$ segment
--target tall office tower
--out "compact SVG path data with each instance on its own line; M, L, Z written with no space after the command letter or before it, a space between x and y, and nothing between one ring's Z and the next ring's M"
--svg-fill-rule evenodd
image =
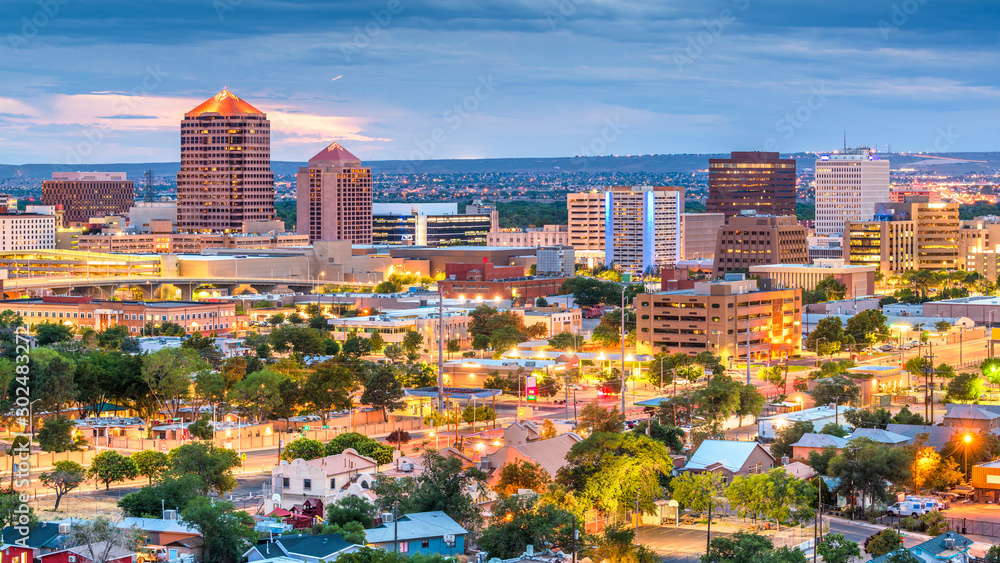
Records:
M922 196L906 196L903 203L881 203L877 205L876 219L884 218L893 221L913 221L915 230L915 269L945 270L958 269L960 261L960 237L959 204L950 202L946 203L935 203L930 201L930 197Z
M127 180L125 172L53 172L51 180L42 181L42 204L47 205L63 205L62 227L76 227L89 223L90 219L110 215L123 215L133 205L134 195L134 186L132 181Z
M621 271L641 275L651 268L657 271L662 267L675 265L680 258L680 219L684 206L684 187L645 186L612 187L605 194L605 264Z
M298 233L308 235L310 242L317 240L349 240L356 244L372 244L372 205L373 201L371 168L362 167L359 159L337 143L332 143L309 160L307 167L300 168L296 176L297 224Z
M867 147L848 149L842 154L822 155L815 165L816 221L816 235L840 235L844 233L845 222L871 221L876 213L876 204L890 201L889 186L889 161L880 159Z
M576 255L576 259L587 263L588 267L604 263L605 255L605 194L602 190L582 193L571 193L567 194L569 245L573 246Z
M270 162L270 124L265 114L227 90L223 91L186 113L181 124L181 168L177 175L178 229L185 231L204 232L216 231L239 232L246 221L268 221L274 219L274 185Z
M761 215L794 215L796 199L796 161L792 159L781 159L778 152L732 152L730 158L709 159L709 192L705 211L724 213L727 217L736 216L747 210L752 210Z

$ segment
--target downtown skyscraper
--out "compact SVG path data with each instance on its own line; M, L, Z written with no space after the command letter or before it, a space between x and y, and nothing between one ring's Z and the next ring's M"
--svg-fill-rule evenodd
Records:
M186 113L181 124L181 168L177 175L178 230L192 232L240 232L247 221L268 221L274 219L274 180L270 165L270 123L263 112L225 89L218 94Z
M732 152L730 158L709 159L709 194L706 203L706 213L723 213L728 217L738 216L750 210L758 215L795 215L796 191L796 161L792 159L781 159L778 152Z
M310 159L307 167L300 168L296 176L297 222L298 234L308 234L310 242L318 240L349 240L356 244L371 244L373 225L373 200L371 168L361 166L360 159L335 142L324 149Z
M845 231L845 222L871 221L876 213L877 204L889 202L890 164L888 160L879 159L871 149L863 148L847 149L842 153L823 155L815 163L815 218L816 234L841 236Z

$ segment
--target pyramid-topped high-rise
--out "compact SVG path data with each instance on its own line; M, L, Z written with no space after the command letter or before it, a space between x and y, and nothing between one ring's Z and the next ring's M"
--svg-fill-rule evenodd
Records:
M247 221L268 221L274 219L274 185L270 162L270 124L265 114L225 89L186 113L181 125L181 169L177 174L178 229L190 232L239 232Z
M335 141L311 158L307 167L300 168L296 176L297 220L298 233L309 235L310 242L317 240L349 240L356 244L372 244L372 175L371 168L362 167L359 159Z

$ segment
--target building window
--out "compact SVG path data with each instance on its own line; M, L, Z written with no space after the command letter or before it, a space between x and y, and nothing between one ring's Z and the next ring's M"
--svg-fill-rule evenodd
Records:
M287 490L290 486L290 479L287 477L283 477L282 480L282 488Z
M409 551L409 542L405 541L401 542L399 542L399 553L408 553Z
M303 486L304 490L311 490L311 479L304 479L303 482Z
M424 548L429 548L429 540L427 539L423 539L421 543L421 547Z
M330 489L332 490L336 489L335 480L335 478L331 478L330 481Z

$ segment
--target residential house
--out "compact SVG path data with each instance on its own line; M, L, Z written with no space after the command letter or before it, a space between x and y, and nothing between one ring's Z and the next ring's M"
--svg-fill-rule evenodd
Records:
M954 531L950 531L930 539L907 550L919 560L926 563L966 563L972 559L969 552L973 545L973 541ZM894 551L872 559L870 563L885 563L889 561Z
M886 430L893 433L909 437L912 444L917 441L918 436L926 434L927 446L933 447L939 453L943 452L946 446L955 440L955 435L960 429L956 427L942 426L916 425L895 424L891 423L887 425Z
M290 509L310 499L320 499L325 506L345 496L371 497L365 492L371 488L378 465L375 460L357 453L354 449L349 448L339 454L311 460L296 459L291 462L283 461L272 469L272 491L281 495L280 506L275 505L271 498L265 499L265 514L269 513L276 507Z
M175 510L166 510L166 519L128 517L118 523L117 527L122 529L133 528L140 530L144 533L149 548L163 553L169 561L189 557L200 560L203 553L203 539L199 531L195 528L177 520Z
M729 483L736 475L747 475L767 472L775 466L775 458L762 446L757 441L704 440L685 466L685 470L697 473L710 472L722 474L724 483Z
M24 547L13 544L2 543L0 546L0 563L31 563L32 559L32 548L28 547Z
M911 442L912 439L908 436L895 433L887 430L868 428L856 428L846 439L849 441L859 438L866 438L878 443L894 447L901 447Z
M947 404L942 426L957 428L976 433L987 431L1000 434L1000 405Z
M26 538L14 527L7 527L2 530L2 538L0 550L5 553L2 563L7 563L23 553L28 562L38 558L42 555L63 549L67 546L69 539L67 535L69 533L71 524L67 522L42 522L30 529Z
M363 546L349 543L339 534L329 534L313 536L305 534L278 537L272 542L262 542L248 550L244 555L249 563L286 557L294 560L298 563L318 563L322 561L334 561L342 555L356 551Z
M782 468L790 475L801 480L807 480L813 478L818 474L812 467L801 462L796 461L783 465Z
M789 412L758 418L758 433L761 438L773 439L777 430L785 426L799 422L811 422L816 430L822 429L829 422L844 424L844 413L855 409L849 406L829 404L792 412Z
M137 554L134 550L115 545L111 545L107 542L96 543L76 546L42 555L40 559L41 563L135 563Z
M566 457L573 445L584 440L578 434L570 432L557 437L514 446L506 445L494 452L485 456L483 467L487 471L494 470L488 482L490 489L499 482L500 469L503 465L519 460L539 465L548 472L549 476L554 479L559 469L566 465Z
M792 458L798 460L808 460L809 454L813 452L820 453L826 448L833 447L839 450L847 445L848 439L827 434L813 433L805 433L796 443L792 444Z
M394 551L397 544L399 553L408 554L420 553L427 554L439 554L448 556L465 553L465 536L468 532L442 511L433 511L405 515L394 521L384 522L379 526L366 531L366 544L390 551Z

